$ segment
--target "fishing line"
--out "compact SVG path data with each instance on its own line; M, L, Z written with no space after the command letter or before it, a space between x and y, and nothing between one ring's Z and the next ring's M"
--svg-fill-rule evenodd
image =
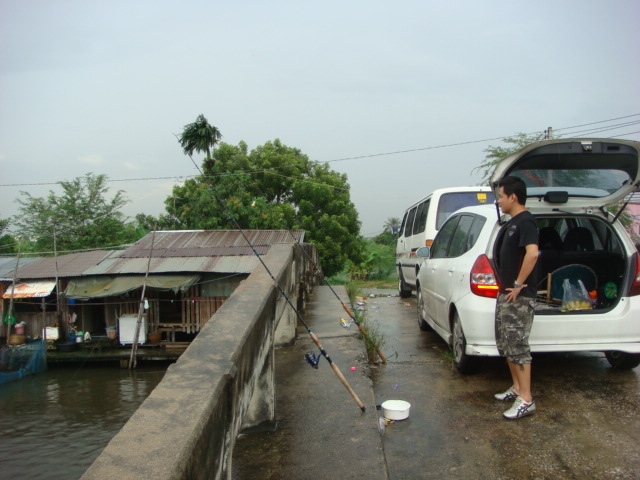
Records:
M365 407L349 384L344 376L323 347L319 340L306 323L298 310L293 304L286 293L263 260L261 256L257 251L227 206L217 194L212 185L210 191L215 199L226 213L228 217L235 225L252 251L289 305L295 313L297 317L305 328L322 355L328 362L336 375L348 391L361 410L365 413ZM203 172L190 155L188 155L191 160L200 173L204 176ZM317 360L314 365L317 367Z
M365 340L368 340L368 336L366 330L362 324L356 317L349 307L344 303L335 290L326 279L324 275L321 275L322 281L331 291L348 315L357 326L359 330L362 334ZM284 220L281 220L281 223L304 255L314 268L316 272L320 271L317 265L295 236ZM384 364L387 362L385 357L380 350L376 346L376 352ZM305 357L308 362L317 369L317 361L313 362L310 358ZM351 324L343 321L339 322L343 327L348 329ZM259 173L272 173L265 170ZM261 192L263 199L267 197Z

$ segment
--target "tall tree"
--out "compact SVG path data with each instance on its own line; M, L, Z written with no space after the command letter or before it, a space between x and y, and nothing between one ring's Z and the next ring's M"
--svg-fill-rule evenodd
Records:
M219 130L208 122L204 115L200 114L197 118L195 122L185 125L183 131L178 138L185 154L191 156L195 153L207 153L202 165L208 170L213 166L212 153L214 147L221 140L221 134Z
M249 151L244 141L235 146L223 143L211 153L210 162L205 158L203 162L205 176L187 180L184 185L174 187L172 195L165 200L166 216L176 220L181 229L194 228L212 229L221 228L236 228L235 221L243 228L258 229L305 229L306 240L315 243L319 251L324 273L329 276L339 272L347 260L359 261L363 252L358 215L351 200L346 176L329 169L327 165L311 161L298 149L286 146L277 139ZM217 197L224 202L224 208L220 206Z
M509 145L501 146L489 146L483 151L486 153L485 160L477 167L472 171L480 171L482 174L481 184L487 184L490 180L496 165L501 159L531 143L542 140L545 133L533 134L518 133L515 136L503 138L503 142Z
M8 228L10 223L10 219L0 219L0 255L8 255L16 253L16 239L12 235L8 233Z
M401 220L397 217L389 217L383 226L383 232L387 232L392 234L396 234L395 233L400 226Z
M104 175L96 175L88 173L83 177L78 177L70 181L58 182L62 189L62 195L57 195L51 190L47 197L34 197L27 192L20 192L23 198L18 199L20 214L14 217L13 222L20 233L32 243L33 247L39 251L53 251L53 243L55 235L58 250L72 250L112 246L134 241L138 238L133 227L125 222L125 216L119 211L128 201L120 190L113 197L107 198L109 189L106 185L108 178Z

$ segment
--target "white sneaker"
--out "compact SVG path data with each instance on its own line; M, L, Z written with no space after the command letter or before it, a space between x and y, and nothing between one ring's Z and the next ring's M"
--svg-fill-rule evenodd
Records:
M502 401L510 401L514 400L518 397L518 393L515 390L513 386L512 385L509 389L504 392L494 394L494 398L497 400Z
M523 417L529 415L533 414L536 410L536 406L534 401L528 402L524 401L522 397L518 396L515 401L511 408L503 413L504 417L508 419L515 419Z

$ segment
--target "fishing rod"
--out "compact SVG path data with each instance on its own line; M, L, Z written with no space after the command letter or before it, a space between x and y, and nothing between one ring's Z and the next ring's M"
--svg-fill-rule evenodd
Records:
M367 333L364 327L357 319L351 310L342 300L334 289L322 274L322 280L325 285L329 287L331 291L341 304L343 308L352 320L355 323L365 339L368 339ZM285 225L285 228L294 240L313 267L318 271L318 267L315 263L290 230ZM387 362L385 357L377 347L376 352L381 359L383 363ZM350 323L348 324L341 322L341 325L346 328L350 327Z
M227 214L229 218L235 225L252 251L285 299L309 334L312 340L319 350L321 354L327 361L336 375L350 394L362 412L366 411L365 407L342 373L321 344L318 338L309 327L298 310L294 305L271 271L262 259L262 257L257 251L229 209L217 194L212 186L210 190L216 200ZM320 358L315 357L315 355L308 353L304 358L316 369ZM204 178L203 172L190 155L189 157Z
M365 328L358 320L349 307L344 303L335 290L322 274L322 282L329 288L336 298L341 304L343 308L351 319L355 323L365 339L369 339ZM293 234L284 221L283 220L284 227L310 263L312 264L316 271L319 271L318 266L313 260L306 250L302 246L298 239ZM375 346L377 355L379 356L383 363L387 362L386 358L379 349ZM341 321L341 325L345 328L349 328L351 324ZM266 174L271 172L265 171Z

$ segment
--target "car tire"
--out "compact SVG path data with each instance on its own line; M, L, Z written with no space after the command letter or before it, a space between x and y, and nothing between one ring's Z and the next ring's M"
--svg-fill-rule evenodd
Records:
M410 297L412 292L410 288L408 288L404 280L401 270L399 268L398 277L399 275L398 288L399 296L402 298L408 298Z
M455 312L452 322L452 344L451 346L454 358L454 364L459 372L465 374L469 374L477 372L479 368L479 358L472 356L466 354L466 341L459 316L457 312Z
M604 353L606 357L611 366L617 369L632 369L640 365L640 354L634 353L630 353L618 351L608 351Z
M424 298L419 284L416 285L417 305L417 315L418 323L420 330L425 331L433 331L433 329L426 321L423 315L424 307Z

